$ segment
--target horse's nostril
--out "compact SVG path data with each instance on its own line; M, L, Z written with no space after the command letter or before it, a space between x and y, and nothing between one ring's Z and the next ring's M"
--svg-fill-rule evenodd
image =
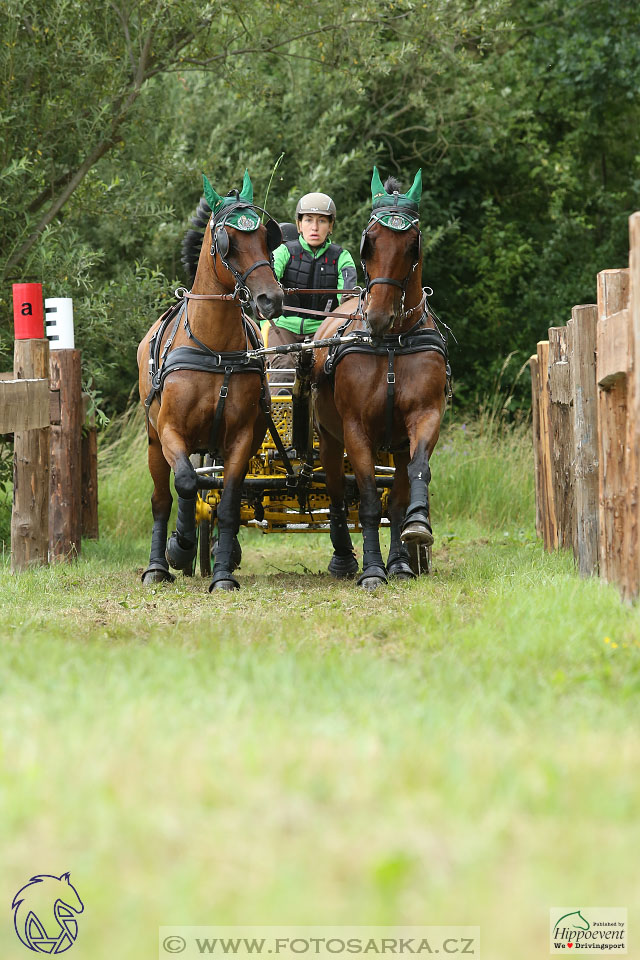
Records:
M282 309L282 295L273 295L261 294L256 299L256 304L261 314L267 319L271 319L280 314Z

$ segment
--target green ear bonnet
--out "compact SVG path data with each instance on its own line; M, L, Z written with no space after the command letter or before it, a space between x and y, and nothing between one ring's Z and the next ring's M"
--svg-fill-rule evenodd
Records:
M228 224L241 231L249 232L257 229L260 224L260 216L253 207L253 188L248 171L245 169L242 191L233 190L226 196L222 197L215 191L207 177L203 172L204 196L212 211L212 224L222 222ZM231 208L226 216L225 217L226 208Z
M372 200L372 217L391 229L398 231L403 231L417 225L422 187L421 168L416 174L411 188L404 195L396 191L388 193L385 189L376 166L374 166L371 184Z

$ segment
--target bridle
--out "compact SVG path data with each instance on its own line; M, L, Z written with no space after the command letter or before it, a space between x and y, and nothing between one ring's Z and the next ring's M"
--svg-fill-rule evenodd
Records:
M371 288L376 284L384 284L396 286L402 291L401 307L404 311L404 301L409 281L420 260L422 239L419 227L419 218L403 211L399 210L397 206L392 205L387 207L381 207L372 212L370 219L362 233L360 251L361 263L365 279L364 296L368 298ZM401 228L403 232L410 229L416 231L418 238L418 247L417 254L411 267L403 281L400 281L390 277L378 277L370 279L363 253L368 234L372 226L377 222L388 229L394 229L383 222L382 217L389 215L401 217L405 221L410 221L409 226Z
M210 221L212 240L210 251L217 279L220 279L217 272L216 255L225 268L235 277L235 288L232 295L202 295L198 298L215 299L235 299L246 305L251 301L252 296L246 282L252 272L263 265L273 269L273 252L282 242L281 230L278 222L263 208L240 199L238 191L234 191L236 198L234 203L223 206L217 214L212 214ZM257 260L242 274L228 259L231 245L226 222L232 214L238 213L243 210L260 211L267 216L267 245L270 255L270 260Z

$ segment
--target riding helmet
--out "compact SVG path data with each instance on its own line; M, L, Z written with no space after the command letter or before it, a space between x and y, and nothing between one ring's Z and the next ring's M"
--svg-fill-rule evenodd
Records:
M296 208L296 219L298 219L304 214L320 214L335 219L336 215L336 207L334 202L327 194L314 192L304 195L298 202Z

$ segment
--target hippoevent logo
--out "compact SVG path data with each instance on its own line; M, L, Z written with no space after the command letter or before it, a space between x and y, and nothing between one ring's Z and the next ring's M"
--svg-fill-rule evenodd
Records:
M610 954L627 954L627 908L606 908L602 907L578 908L550 908L550 948L552 953L563 951L575 952L590 951L605 951Z
M23 944L31 950L52 955L63 953L75 943L78 932L78 925L75 916L84 912L84 906L75 888L70 882L70 873L65 873L58 877L51 875L36 875L15 895L12 905L14 913L14 924L17 935Z

